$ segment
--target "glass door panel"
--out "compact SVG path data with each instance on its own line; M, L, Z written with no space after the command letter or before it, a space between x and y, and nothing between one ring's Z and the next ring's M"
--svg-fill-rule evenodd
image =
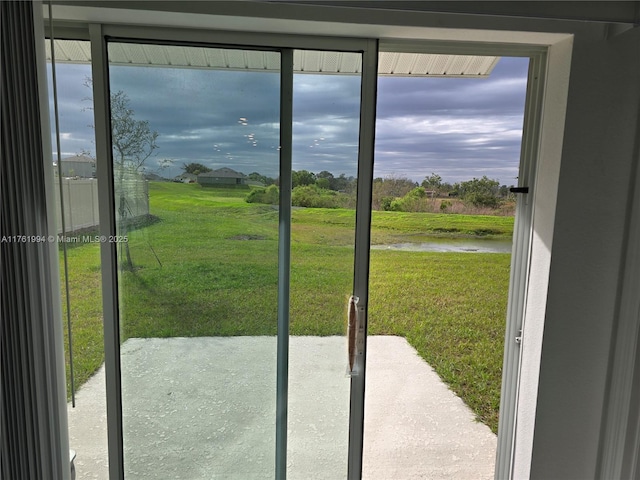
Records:
M276 52L109 42L108 46L115 201L117 236L118 271L124 459L125 478L274 478L277 304L278 292L278 188L266 185L279 174L280 53Z
M505 334L508 323L522 318L509 313L508 301L513 292L512 255L524 248L522 236L518 242L516 214L524 211L510 188L526 175L519 166L529 59L502 57L485 80L466 75L462 78L379 77L375 180L373 184L366 400L363 458L363 477L372 479L401 478L494 478Z
M288 439L288 479L322 478L346 478L349 425L350 379L347 373L347 305L353 289L355 232L361 76L358 69L362 63L361 54L325 51L294 50L292 192L291 283Z

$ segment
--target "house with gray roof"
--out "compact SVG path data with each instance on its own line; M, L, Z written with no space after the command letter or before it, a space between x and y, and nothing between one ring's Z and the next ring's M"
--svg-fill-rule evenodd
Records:
M207 186L220 186L243 185L247 185L247 176L242 173L226 167L204 173L199 174L197 177L197 181L200 185Z

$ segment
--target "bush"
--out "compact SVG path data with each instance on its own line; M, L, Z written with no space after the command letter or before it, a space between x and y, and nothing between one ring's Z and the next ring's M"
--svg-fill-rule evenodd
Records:
M256 188L250 191L250 192L244 200L248 203L259 203L275 205L279 204L279 191L278 187L274 185L270 185L269 187L265 188Z
M472 180L463 182L456 184L456 189L465 203L473 205L477 207L482 207L497 208L500 204L500 198L498 197L500 189L499 182L484 176L480 179L474 178Z
M316 208L343 208L348 206L350 198L348 195L342 194L335 191L321 188L316 185L296 186L292 192L292 205L301 207Z
M415 187L407 193L401 198L397 198L391 201L389 210L407 212L429 212L433 210L433 202L426 197L426 191L424 187Z
M380 210L386 211L390 211L392 210L391 206L394 200L394 198L389 196L384 196L386 197L382 197L379 201L380 205Z
M354 203L351 196L331 190L321 188L315 185L296 186L292 191L292 205L295 206L313 208L352 208ZM271 184L268 188L253 188L245 198L246 203L258 203L274 205L279 204L279 188Z
M406 197L420 198L424 198L426 195L426 191L424 187L420 186L413 189L409 192L407 193Z
M447 200L443 200L440 204L440 211L444 213L449 208L452 206L452 202Z
M463 196L463 202L471 204L477 207L482 207L497 208L500 204L500 199L494 195L489 193L477 192L470 192Z
M415 182L405 177L388 176L384 178L376 178L373 183L372 204L374 209L385 210L389 210L391 202L395 199L403 197L418 186Z

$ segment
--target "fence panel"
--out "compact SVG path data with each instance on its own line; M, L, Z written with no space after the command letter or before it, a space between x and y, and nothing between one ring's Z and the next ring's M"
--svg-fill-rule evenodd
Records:
M67 233L72 233L84 229L95 227L99 225L97 180L88 178L76 179L63 178L62 185L65 226ZM148 181L140 179L125 179L123 187L125 194L126 216L130 219L149 214ZM62 212L60 205L59 183L56 179L55 185L56 191L55 197L56 201L56 217L58 228L58 233L62 233ZM117 218L121 215L116 208ZM115 198L120 198L118 193Z

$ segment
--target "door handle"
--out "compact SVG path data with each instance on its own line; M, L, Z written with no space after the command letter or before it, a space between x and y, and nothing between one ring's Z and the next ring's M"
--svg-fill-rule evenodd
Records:
M347 333L348 339L348 370L347 374L351 376L355 375L354 368L356 353L356 341L358 326L358 322L357 305L358 301L357 297L352 296L349 298L348 309L348 329Z

